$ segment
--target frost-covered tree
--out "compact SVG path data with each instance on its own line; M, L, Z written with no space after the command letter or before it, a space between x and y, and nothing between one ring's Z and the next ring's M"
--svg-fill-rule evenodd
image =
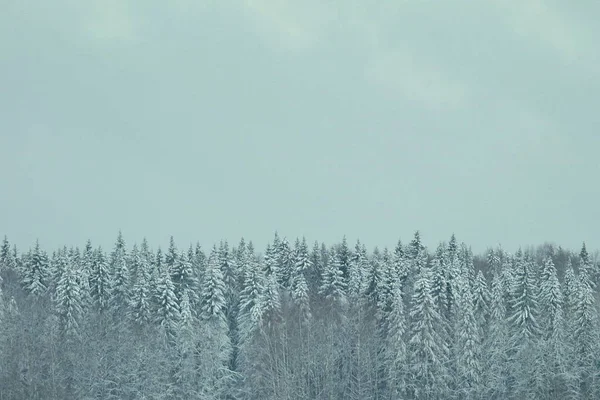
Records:
M464 270L458 278L456 336L457 373L455 386L460 399L469 399L480 398L480 394L482 378L481 355L482 327L478 325L476 310L477 301L473 298L477 295L469 284L468 270Z
M535 278L531 263L523 257L520 251L516 254L514 272L515 273L512 290L512 313L510 319L512 324L513 338L513 342L516 346L520 346L528 344L539 335L540 329L538 321L539 313L538 298L537 294L538 292Z
M385 361L387 374L388 390L390 398L397 399L406 398L407 394L409 365L408 364L407 340L406 336L408 333L401 279L398 278L393 281L393 295L392 306L389 317L389 330L386 342L385 351Z
M99 312L103 312L108 308L111 295L111 280L108 263L105 255L101 247L99 247L94 251L90 275L90 294L93 302L96 308Z
M24 274L22 282L25 289L28 293L34 296L40 296L46 293L48 284L49 268L49 261L45 252L40 249L39 241L37 241L30 257L28 257L25 263Z
M214 246L209 257L205 274L205 278L200 289L200 295L201 317L204 320L217 320L226 323L226 287L220 262L221 251Z
M250 342L260 327L262 319L263 311L264 278L259 263L253 253L248 252L248 258L245 264L245 268L242 272L244 277L242 288L240 295L240 310L238 316L240 346L244 349Z
M183 301L183 293L187 293L192 309L194 309L198 301L197 290L198 292L198 282L197 277L193 270L192 261L189 256L182 252L177 256L171 271L171 276L174 286L177 299L179 304Z
M287 238L284 238L276 244L274 240L277 263L276 271L278 275L278 280L282 287L289 289L292 283L291 280L291 273L295 266L295 259L294 261L295 253L291 248Z
M5 234L0 251L0 273L4 270L8 270L15 269L15 264L16 260L14 260L10 245L6 235Z
M112 311L117 319L118 321L127 308L130 297L130 280L131 278L129 268L125 242L122 235L120 230L111 257L110 265L111 277L111 305Z
M591 369L596 360L596 353L598 345L598 311L594 295L594 290L595 284L591 275L591 266L584 243L580 256L579 264L580 264L579 274L577 282L577 294L575 298L574 310L574 319L575 325L573 340L575 358L580 362L577 363L581 394L585 397L590 395L591 387L593 378L591 374Z
M229 367L233 351L231 340L228 334L229 330L226 313L226 288L220 263L220 252L214 245L208 259L204 278L200 290L200 302L201 312L200 317L203 322L204 345L201 349L203 364L199 366L202 379L202 392L205 398L218 398L224 395L227 381L231 375Z
M166 266L164 266L160 272L154 294L157 307L156 312L155 322L164 329L164 332L169 340L175 340L178 331L180 316L180 312L177 298L175 294L175 288L171 278L171 276Z
M502 271L498 268L494 270L491 286L490 314L488 335L484 340L486 350L485 369L485 379L486 395L490 398L506 399L509 388L509 384L508 379L509 375L510 363L508 351L510 347L508 326L506 316L507 314L505 300L505 282L502 276Z
M150 265L152 260L146 243L138 254L134 253L137 260L134 262L137 264L136 273L129 303L129 317L136 327L144 327L149 325L152 321L153 317L152 304L152 293L150 284L151 280L151 274Z
M490 310L491 296L486 278L481 270L479 270L476 275L474 282L473 292L474 312L480 339L486 337L488 333L489 320L490 316Z
M327 300L329 305L335 309L337 309L346 304L346 287L340 260L339 255L336 251L332 249L329 255L329 261L326 266L321 279L321 285L318 292Z
M351 255L348 274L347 295L351 303L356 304L360 298L364 290L365 282L365 274L368 269L368 259L366 254L363 250L362 245L358 239L353 252Z
M312 316L310 307L309 290L308 284L306 278L307 271L310 269L311 263L308 252L308 249L305 238L300 242L299 242L293 257L288 263L292 264L288 278L294 310L296 311L300 321L308 321Z
M440 398L447 390L446 361L447 348L438 330L441 325L441 317L436 307L431 290L432 280L430 268L425 265L419 265L419 272L414 285L410 314L411 326L409 340L410 390L414 398ZM419 248L413 255L413 259L419 258L424 250Z
M67 260L67 262L59 264L59 268L61 268L60 277L56 287L56 295L54 299L57 313L59 317L59 324L62 335L67 339L79 338L79 327L83 312L83 301L76 266Z

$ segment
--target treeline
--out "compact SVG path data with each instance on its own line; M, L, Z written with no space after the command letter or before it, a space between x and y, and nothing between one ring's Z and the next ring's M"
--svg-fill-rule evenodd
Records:
M277 235L262 254L243 239L233 248L224 241L205 252L199 245L179 250L172 237L168 250L152 249L145 240L128 248L120 232L114 248L107 252L88 241L84 248L64 247L48 254L38 244L22 254L5 238L0 249L0 399L322 399L359 400L382 399L600 399L600 328L598 324L598 296L599 267L584 247L577 254L550 245L511 254L501 248L490 249L484 256L474 256L469 247L454 237L428 252L417 231L409 244L369 251L359 241L352 248L345 240L332 246L296 239L293 244Z

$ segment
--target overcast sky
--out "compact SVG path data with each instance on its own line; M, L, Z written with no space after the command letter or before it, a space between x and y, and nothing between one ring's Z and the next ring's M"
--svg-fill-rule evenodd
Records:
M417 228L430 249L454 233L478 252L500 243L507 249L550 241L575 249L585 240L594 250L600 241L600 45L600 2L594 0L573 2L522 0L461 1L303 0L181 0L159 1L3 0L0 10L0 232L23 249L38 239L47 250L64 244L81 246L88 237L97 245L111 246L121 228L129 245L146 236L153 246L166 245L171 234L182 248L198 240L205 248L224 238L236 244L243 235L262 250L276 230L293 240L297 235L334 244L345 234L352 243L358 238L369 246L393 246L400 237L407 243Z

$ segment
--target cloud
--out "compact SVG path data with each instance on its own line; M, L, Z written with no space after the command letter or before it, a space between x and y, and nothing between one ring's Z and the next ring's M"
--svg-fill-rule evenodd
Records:
M269 39L290 49L306 49L315 45L323 33L323 27L320 23L320 19L326 14L322 13L326 10L318 4L313 4L308 0L302 3L283 0L243 0L244 7L262 28L267 28L265 32Z
M127 2L115 0L99 0L92 2L85 14L84 21L85 31L93 38L97 40L124 41L129 41L134 39L136 35L133 17L131 11Z
M431 107L456 107L464 105L468 99L468 88L463 84L447 77L443 71L434 65L416 57L409 49L395 49L380 54L369 62L366 67L366 75L369 80L387 89L399 91L405 96Z
M598 57L598 51L595 42L580 21L571 21L566 14L547 1L539 0L498 0L494 3L504 12L504 17L508 19L511 29L519 35L535 41L553 50L567 63L572 63L592 56L594 62Z

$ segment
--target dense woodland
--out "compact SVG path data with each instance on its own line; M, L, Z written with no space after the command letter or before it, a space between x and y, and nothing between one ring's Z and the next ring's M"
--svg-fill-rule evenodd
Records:
M5 238L0 250L0 400L9 399L338 399L343 400L402 399L600 399L600 352L598 316L599 265L584 248L574 253L551 245L508 252L499 247L478 256L454 237L428 251L417 232L408 243L369 251L362 243L308 244L303 238L290 241L278 236L261 252L243 238L235 247L223 242L205 250L198 245L180 249L172 238L168 249L153 248L145 241L128 247L120 233L113 248L105 250L88 241L82 248L67 247L47 252L38 244L22 253Z

